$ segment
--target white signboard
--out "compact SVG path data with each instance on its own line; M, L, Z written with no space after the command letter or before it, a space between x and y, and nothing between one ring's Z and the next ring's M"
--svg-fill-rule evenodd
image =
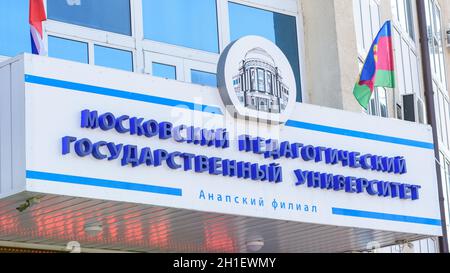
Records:
M233 117L225 108L218 90L219 89L42 57L25 55L24 75L14 76L24 81L24 92L26 176L26 191L147 204L211 212L311 223L433 235L441 235L440 219L431 128L428 126L297 103L285 124L267 124Z

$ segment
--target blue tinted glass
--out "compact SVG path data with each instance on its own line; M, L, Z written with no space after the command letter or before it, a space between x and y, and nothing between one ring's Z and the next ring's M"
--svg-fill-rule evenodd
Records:
M72 40L60 38L52 36L48 36L48 53L49 57L59 58L62 59L84 63L88 63L88 43L80 42Z
M129 0L47 0L47 6L48 18L54 20L107 31L127 35L131 35L130 13L130 4Z
M197 84L205 85L215 87L217 87L217 81L216 74L212 73L195 70L191 70L191 82Z
M30 28L28 21L29 9L28 0L2 0L0 6L0 31L1 35L0 42L0 55L9 56L15 56L24 52L31 52Z
M275 43L284 53L287 57L293 69L296 80L297 90L297 101L301 101L301 92L300 69L298 50L296 19L295 17L243 5L229 2L229 11L230 31L231 41L234 41L246 35L255 35L264 37Z
M171 44L217 53L218 51L218 36L217 25L216 4L215 0L143 0L144 37L148 39Z
M176 67L174 66L157 63L152 63L152 72L154 76L170 79L176 79Z
M95 61L95 65L103 66L118 69L129 71L133 71L133 67L132 54L130 51L121 50L112 48L95 45L94 49Z

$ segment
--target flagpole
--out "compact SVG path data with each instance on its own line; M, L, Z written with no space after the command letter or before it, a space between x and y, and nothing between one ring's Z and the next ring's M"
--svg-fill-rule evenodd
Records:
M440 155L439 142L437 130L437 121L435 113L435 105L434 98L433 81L431 71L431 64L429 52L429 43L427 27L425 5L423 0L416 0L419 25L420 38L422 61L422 66L425 90L425 92L427 119L430 126L431 124L433 135L435 159L438 163L440 160ZM449 253L445 206L445 201L442 183L446 183L442 179L441 169L440 164L436 164L436 171L438 183L438 190L440 209L442 232L443 236L439 237L439 247L441 253Z

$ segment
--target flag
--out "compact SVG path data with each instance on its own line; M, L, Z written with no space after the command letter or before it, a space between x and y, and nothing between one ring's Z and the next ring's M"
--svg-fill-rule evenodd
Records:
M391 27L391 22L387 21L380 30L373 43L366 59L358 81L355 85L353 92L356 99L363 108L367 109L370 99L375 87L381 87L394 88L395 86L394 66Z
M42 22L46 20L46 15L44 7L43 0L29 0L29 21L30 27L31 41L32 53L38 55L46 55L47 53L43 40L43 31Z

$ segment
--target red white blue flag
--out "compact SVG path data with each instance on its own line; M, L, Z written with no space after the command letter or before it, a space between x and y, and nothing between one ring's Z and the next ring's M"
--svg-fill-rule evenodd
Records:
M31 41L32 53L38 55L46 55L47 53L43 40L43 21L47 20L44 7L43 0L29 0L29 21L30 27Z

